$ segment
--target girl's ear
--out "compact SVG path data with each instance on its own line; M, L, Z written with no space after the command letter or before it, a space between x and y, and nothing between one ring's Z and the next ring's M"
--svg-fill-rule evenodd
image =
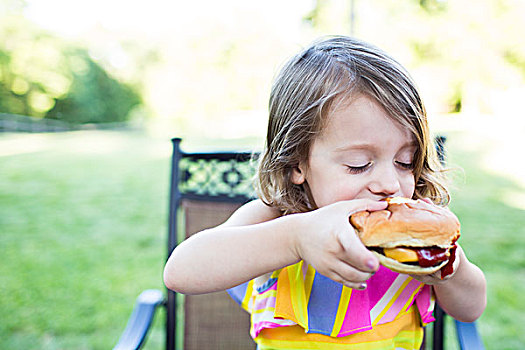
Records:
M300 168L302 168L301 165L297 166L298 167L293 168L291 176L292 183L299 185L303 184L305 181L305 172Z

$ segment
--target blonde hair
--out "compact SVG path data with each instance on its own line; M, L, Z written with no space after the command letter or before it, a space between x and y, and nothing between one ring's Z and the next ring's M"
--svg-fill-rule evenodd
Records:
M411 131L417 144L413 165L416 184L414 198L430 197L435 203L443 205L449 202L449 194L444 184L444 178L428 128L426 111L414 83L406 70L396 61L378 48L366 43L349 37L338 36L324 39L315 43L289 60L280 71L273 84L269 104L269 120L265 148L260 158L256 182L257 191L263 202L280 210L284 213L304 212L314 209L314 205L309 198L309 191L302 185L295 185L291 180L292 170L302 162L306 163L311 145L324 126L329 113L337 102L347 99L356 94L362 94L374 99L385 109L391 118Z

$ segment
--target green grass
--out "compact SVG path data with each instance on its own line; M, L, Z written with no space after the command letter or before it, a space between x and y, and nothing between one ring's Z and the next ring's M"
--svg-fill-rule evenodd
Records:
M114 345L124 327L136 297L142 289L162 287L162 270L166 252L165 239L167 192L169 173L167 151L161 156L153 156L149 140L138 135L96 132L44 135L41 147L44 151L1 157L2 180L0 186L2 263L0 267L0 349L106 349ZM31 136L20 135L28 142L36 142ZM12 138L13 134L2 138ZM169 153L169 140L166 146Z
M0 268L0 349L108 349L114 345L124 327L137 295L146 288L162 288L162 272L166 251L166 236L170 140L156 140L137 133L91 131L43 135L0 135L0 206L0 249L2 256ZM465 174L453 194L452 208L462 221L462 236L460 242L470 258L486 272L489 289L489 305L478 323L487 349L525 349L525 332L521 332L525 319L521 309L525 302L525 212L504 203L503 194L524 189L504 177L493 175L480 167L480 149L472 153L462 146L460 133L449 136L450 164L461 164ZM164 336L163 327L164 313L159 313L145 349L162 349Z
M454 134L449 137L450 163L460 165L465 170L461 180L456 181L456 188L453 192L452 210L457 214L462 224L462 234L460 241L470 260L477 264L485 273L488 285L488 304L485 312L478 322L487 349L525 349L525 333L522 328L525 323L525 315L522 311L525 301L525 211L515 206L510 206L505 198L507 193L523 193L525 188L504 176L494 174L480 167L485 149L478 149L474 152L464 150L461 134ZM484 147L488 148L492 146L487 143Z

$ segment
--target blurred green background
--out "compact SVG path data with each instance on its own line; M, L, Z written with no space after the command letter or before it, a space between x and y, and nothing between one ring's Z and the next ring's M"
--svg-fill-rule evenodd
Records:
M138 294L146 288L162 288L162 271L166 253L170 136L184 137L184 149L220 148L261 148L265 131L267 102L272 78L286 58L319 36L329 34L351 34L384 48L408 68L421 88L434 132L448 136L448 163L453 169L453 208L462 223L462 244L471 260L483 269L488 279L488 309L478 322L487 349L520 349L525 347L524 316L520 309L525 303L525 172L522 149L525 126L522 104L525 93L525 1L516 0L375 0L277 1L245 2L240 0L180 2L152 0L147 3L100 0L67 2L56 0L40 1L0 0L0 217L0 349L107 349L116 343ZM158 315L145 349L163 348L162 313Z

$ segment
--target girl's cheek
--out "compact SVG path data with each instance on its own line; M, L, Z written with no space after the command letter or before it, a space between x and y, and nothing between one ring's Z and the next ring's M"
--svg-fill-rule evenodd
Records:
M358 198L361 193L363 193L366 187L356 183L354 183L353 186L348 186L339 190L336 195L338 196L339 200L352 200Z

